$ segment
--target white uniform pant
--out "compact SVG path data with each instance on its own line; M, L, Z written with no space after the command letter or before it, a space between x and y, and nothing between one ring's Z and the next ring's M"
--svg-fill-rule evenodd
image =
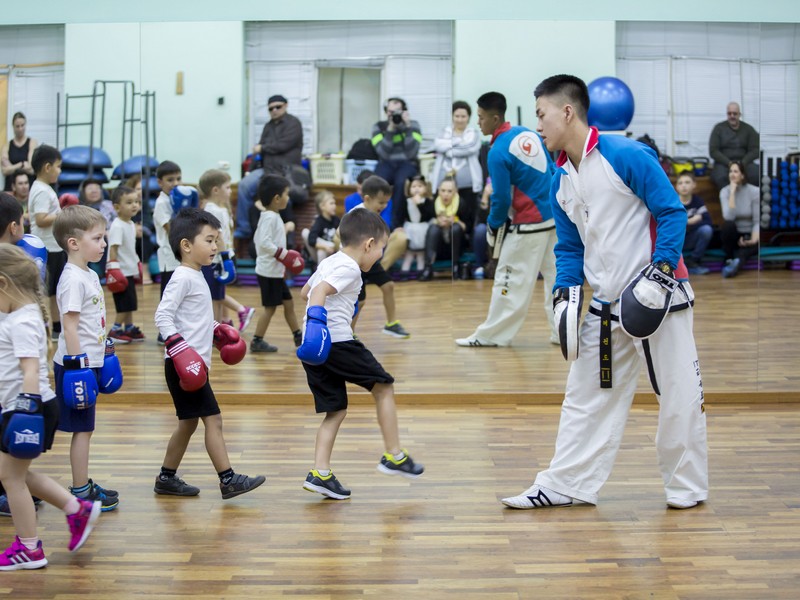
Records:
M593 504L597 502L599 491L610 475L623 434L641 366L646 362L646 351L641 340L634 340L623 332L618 321L612 321L612 389L600 389L599 368L600 317L588 313L581 327L579 358L571 365L562 409L554 456L548 469L539 473L535 482L562 494ZM651 375L660 390L658 428L655 443L667 500L705 501L708 494L706 423L701 376L692 330L693 310L689 308L668 314L659 330L647 340L652 367ZM676 301L686 301L681 292L676 292Z
M555 280L555 262L554 247L556 240L555 228L550 230L526 233L510 232L505 236L496 268L490 304L486 319L470 337L485 343L491 343L500 346L509 346L525 321L538 275L541 271L544 282L543 306L549 323L551 335L558 337L553 321L552 300L552 290Z

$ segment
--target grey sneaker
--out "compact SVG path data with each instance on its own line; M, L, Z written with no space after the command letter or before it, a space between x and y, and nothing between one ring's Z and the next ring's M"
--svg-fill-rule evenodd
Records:
M405 450L403 450L405 457L398 461L389 453L384 453L376 469L384 474L393 475L401 475L408 478L416 478L423 474L424 470L424 466L414 462Z
M111 495L103 488L97 485L89 479L89 489L86 495L80 496L74 492L72 487L69 488L70 493L83 500L86 500L90 502L101 501L101 512L108 512L116 509L119 504L119 497L117 492L113 492L118 495Z
M224 484L220 483L220 488L223 499L228 499L249 492L263 484L267 479L261 475L255 477L251 477L236 473L228 484Z
M194 486L188 484L183 480L177 476L170 477L162 480L160 476L155 479L154 491L156 494L182 496L195 496L200 493L200 489Z
M391 324L387 323L383 329L383 333L399 338L407 338L411 336L402 326L399 321L395 321Z
M250 353L266 353L277 352L278 348L272 345L267 342L263 339L254 339L251 341L250 348Z
M330 498L338 500L348 499L351 494L349 489L344 488L332 472L325 476L320 475L318 471L313 468L308 474L303 486L305 490L318 493Z

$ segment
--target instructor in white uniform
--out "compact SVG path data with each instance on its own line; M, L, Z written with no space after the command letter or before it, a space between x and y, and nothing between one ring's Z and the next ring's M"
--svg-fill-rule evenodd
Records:
M587 317L579 329L578 355L569 372L554 454L549 468L537 474L534 484L519 495L501 500L506 506L522 509L570 505L574 502L597 504L600 489L610 475L622 437L641 367L645 364L660 405L656 447L668 507L680 509L691 508L708 498L706 423L700 370L692 331L693 295L681 254L687 215L652 151L642 144L616 135L601 135L587 124L589 98L585 82L570 75L556 75L541 82L535 91L538 128L548 150L561 149L550 195L559 238L556 247L556 301L565 296L561 291L583 285L584 276L593 293ZM619 297L639 272L659 275L648 282L653 296L659 297L659 280L672 283L673 296L663 304L670 309L654 332L634 338L621 328ZM628 323L628 292L623 296L622 325Z

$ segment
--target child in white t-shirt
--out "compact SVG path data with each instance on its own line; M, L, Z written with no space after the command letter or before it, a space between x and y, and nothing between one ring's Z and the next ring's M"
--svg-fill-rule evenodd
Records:
M97 275L87 264L101 260L105 250L106 219L99 211L82 205L67 206L60 212L53 226L53 235L69 258L58 284L56 297L63 327L54 357L55 392L59 403L59 430L72 433L70 456L73 484L69 490L80 498L101 501L103 511L115 510L120 500L116 491L102 488L88 477L90 442L94 429L99 373L105 357L106 321L104 293Z

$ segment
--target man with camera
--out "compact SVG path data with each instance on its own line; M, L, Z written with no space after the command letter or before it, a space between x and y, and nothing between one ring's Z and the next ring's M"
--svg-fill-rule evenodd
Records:
M380 160L374 172L393 186L391 202L392 229L402 227L402 221L396 217L398 209L404 202L404 184L407 179L418 173L417 157L422 137L419 123L411 119L405 101L400 98L393 97L388 99L384 108L388 120L377 122L372 128L371 141Z

